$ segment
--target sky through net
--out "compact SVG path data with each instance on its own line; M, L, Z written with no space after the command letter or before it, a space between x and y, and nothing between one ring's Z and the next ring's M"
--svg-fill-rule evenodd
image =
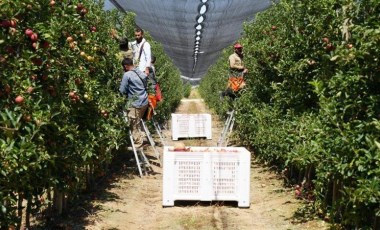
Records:
M136 23L143 29L148 31L158 42L162 43L166 53L173 59L174 63L180 70L183 78L193 81L198 81L204 76L210 66L216 61L221 50L233 44L241 35L243 21L252 20L257 12L263 11L272 4L272 0L137 0L109 0L114 6L124 11L131 11L136 13Z

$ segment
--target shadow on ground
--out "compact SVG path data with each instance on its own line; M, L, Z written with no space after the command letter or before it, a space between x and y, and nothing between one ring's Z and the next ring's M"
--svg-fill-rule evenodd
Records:
M30 229L41 230L84 230L86 226L93 224L95 218L89 218L96 215L96 213L102 209L102 203L121 200L119 196L109 191L116 187L115 183L122 177L125 179L133 179L134 175L138 175L135 159L132 151L125 150L127 148L121 148L122 150L118 151L109 167L110 170L102 177L96 179L93 190L84 192L77 197L74 201L68 204L69 209L59 217L52 218L46 223L34 226ZM37 222L43 222L43 214L37 218Z

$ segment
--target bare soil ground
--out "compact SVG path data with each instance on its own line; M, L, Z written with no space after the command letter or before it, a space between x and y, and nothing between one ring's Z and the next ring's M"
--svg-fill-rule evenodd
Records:
M216 230L273 229L327 229L328 225L320 220L314 220L304 223L300 223L292 218L296 209L302 206L301 201L295 199L293 189L283 187L283 181L280 176L268 168L257 163L254 158L251 168L251 183L250 208L244 209L238 208L235 202L181 202L172 207L162 208L162 170L149 147L145 152L152 161L154 173L140 179L133 161L133 154L129 152L125 154L125 158L119 161L122 170L114 175L113 179L108 182L106 187L102 190L86 205L82 207L82 215L78 218L73 217L71 223L67 225L71 229L106 230L133 230L138 229L149 230L153 229L188 230L193 229ZM183 100L176 113L211 113L194 90L188 99ZM188 146L215 146L224 124L216 116L212 115L213 123L212 140L199 139L181 140ZM170 145L174 144L169 130L164 130L166 137L166 142ZM161 153L163 147L158 147Z

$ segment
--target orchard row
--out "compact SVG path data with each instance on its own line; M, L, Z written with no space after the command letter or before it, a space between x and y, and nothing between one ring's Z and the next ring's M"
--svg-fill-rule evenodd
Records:
M0 140L0 228L14 227L19 229L24 222L29 228L31 216L43 213L47 219L66 211L70 205L76 201L84 190L91 192L95 185L95 179L104 176L111 168L110 163L118 151L124 153L124 147L130 145L127 141L128 126L122 118L121 114L126 105L126 99L120 96L118 90L123 71L116 55L119 51L118 42L111 35L111 30L116 29L119 35L133 38L135 23L133 14L122 14L115 11L109 12L103 11L103 3L98 1L84 0L63 1L59 0L6 0L0 2ZM162 47L147 36L151 42L153 52L157 58L157 73L165 99L157 108L157 120L164 121L177 106L182 96L183 88L179 72L164 53Z
M380 32L379 3L375 0L356 1L352 0L339 1L335 0L308 1L298 1L284 0L257 16L254 22L245 24L243 38L239 41L244 47L244 62L250 73L246 76L247 86L233 104L236 111L237 135L244 144L255 150L255 155L264 162L275 166L285 179L287 185L294 186L296 197L305 201L305 207L299 211L306 218L320 217L332 223L334 227L349 229L380 229L380 91ZM228 73L225 64L233 49L228 49L211 69L201 83L201 92L206 102L222 116L232 103L225 102L220 107L219 95L209 93L224 90L227 83Z

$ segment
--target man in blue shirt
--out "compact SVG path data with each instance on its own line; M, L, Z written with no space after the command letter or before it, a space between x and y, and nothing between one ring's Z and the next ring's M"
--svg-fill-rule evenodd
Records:
M146 89L147 83L147 76L139 69L134 67L133 60L129 58L126 58L121 62L125 72L123 75L121 83L119 90L122 95L127 95L129 107L128 108L128 119L130 123L130 127L135 145L138 148L142 146L143 142L143 136L141 132L141 128L140 121L148 107L148 94Z

